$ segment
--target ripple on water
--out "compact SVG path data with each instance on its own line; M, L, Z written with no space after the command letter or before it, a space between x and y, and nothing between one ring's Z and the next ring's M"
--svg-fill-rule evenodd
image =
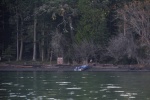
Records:
M66 100L75 100L73 98L69 98Z
M106 88L110 89L114 89L121 88L120 86L107 86Z
M102 89L98 91L104 92L102 91L107 91L107 89Z
M8 82L10 83L0 83L3 85L12 85L12 82Z
M76 95L78 97L82 95Z
M14 93L9 93L9 97L16 97L18 96Z
M120 95L120 96L125 97L129 97L131 99L137 98L134 96L138 94L136 93L123 93L121 94Z
M17 95L10 95L9 97L13 98L11 97L17 97Z
M59 76L53 76L53 78L57 78Z
M26 96L26 95L22 95L18 97L25 98Z
M69 92L68 94L72 95L75 94L74 91Z
M34 77L27 77L29 79Z
M58 84L63 86L64 85L69 85L67 84Z
M35 92L30 92L26 95L35 95Z
M72 82L57 82L55 83L62 84L67 84Z
M96 97L93 99L97 100L99 98Z
M2 89L1 87L0 91L6 91L8 89Z
M123 93L125 91L115 91L113 92L119 93Z
M55 82L58 84L64 86L62 85L67 85L72 82Z
M43 84L48 84L48 82L43 82Z
M87 82L81 82L79 83L85 84L89 83Z
M102 95L102 98L108 97L106 95Z
M59 99L51 98L47 98L47 100L61 100Z
M135 99L137 97L132 96L128 98L132 99Z
M14 86L19 86L19 84L14 84Z
M20 85L20 87L24 87L24 85Z
M98 93L98 91L90 91L90 93Z
M34 90L32 89L25 89L28 91Z
M120 94L120 96L126 97L130 95L127 94Z
M46 89L46 90L50 91L48 90L52 91L54 89Z
M83 88L80 87L74 87L70 88L65 88L68 90L79 90Z

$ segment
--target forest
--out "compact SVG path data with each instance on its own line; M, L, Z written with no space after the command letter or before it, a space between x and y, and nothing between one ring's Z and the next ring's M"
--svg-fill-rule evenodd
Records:
M0 3L0 61L34 61L49 62L56 61L58 57L63 57L65 63L79 63L88 62L92 59L92 62L110 64L149 64L150 62L150 10L150 0L1 0Z

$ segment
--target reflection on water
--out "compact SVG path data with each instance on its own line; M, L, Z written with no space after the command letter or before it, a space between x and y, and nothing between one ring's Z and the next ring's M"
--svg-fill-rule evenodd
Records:
M0 100L53 100L150 100L150 73L138 72L134 73L126 72L120 73L122 72L88 72L67 72L63 73L47 72L0 72Z

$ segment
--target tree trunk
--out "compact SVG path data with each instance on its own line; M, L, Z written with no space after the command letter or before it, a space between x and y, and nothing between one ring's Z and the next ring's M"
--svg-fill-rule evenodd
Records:
M123 28L124 33L124 37L126 34L126 27L125 22L126 24L125 19L125 15L123 15L124 20L123 24L124 30Z
M34 28L33 41L33 59L31 60L36 61L36 25L37 23L36 12L34 12Z
M45 57L47 61L49 61L50 55L50 45L49 47L50 44L48 40L46 40L46 50L45 48L46 52L46 56L45 54L46 57Z
M50 64L52 64L52 55L53 51L51 51L50 54Z
M19 58L20 62L22 59L23 47L23 37L21 35L21 40L20 43L21 41L20 47L20 51Z
M20 46L20 50L19 59L21 62L22 58L23 48L23 21L21 19L21 35Z
M71 36L71 41L73 44L74 39L73 32L72 19L73 18L69 17L69 24Z
M42 31L42 39L41 46L42 44L41 52L41 57L43 62L44 60L44 28Z
M18 37L19 33L19 23L18 19L19 21L18 16L18 12L17 15L16 22L17 26L16 24L17 33L17 37L16 35L17 39L16 44L16 50L17 48L16 53L16 61L20 60L19 59L19 35Z

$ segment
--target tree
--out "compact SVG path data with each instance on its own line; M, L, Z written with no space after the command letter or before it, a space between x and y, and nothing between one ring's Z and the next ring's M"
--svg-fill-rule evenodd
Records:
M36 29L37 23L37 14L36 16L37 13L36 8L36 4L33 6L35 6L34 11L34 16L33 14L34 18L34 20L33 24L34 22L33 27L33 56L32 60L35 61L36 61L36 48L37 50L36 46L37 48L37 43L35 42L37 42L36 38L37 34L36 31L37 33Z
M109 12L107 6L108 2L104 0L100 2L100 1L95 0L89 1L91 0L81 0L79 1L78 2L78 6L80 13L80 19L77 30L76 39L77 41L81 41L85 39L90 39L94 41L94 43L101 44L102 46L105 42L107 38L106 38L108 33L107 32L107 27L106 29L107 21L106 19ZM99 5L102 4L104 5Z
M137 44L135 43L134 36L133 38L132 34L129 34L125 35L122 33L119 34L111 39L109 42L107 49L108 51L108 55L113 58L115 59L115 63L117 63L125 58L130 59L136 59L138 51L137 53L137 49L138 47ZM129 63L128 61L127 63Z
M14 46L9 45L7 49L2 53L2 58L8 60L10 63L10 61L13 57L14 53L15 55L15 51L13 47Z
M92 56L93 58L97 49L96 46L93 41L83 40L82 42L78 43L76 43L73 45L74 49L74 56L76 60L76 61L80 61L84 63L85 64L87 64L89 59L92 59Z
M52 37L52 42L51 43L53 50L57 57L60 57L61 56L62 58L63 54L63 44L62 46L63 43L62 38L63 36L61 32L60 34L58 30L56 27L56 31Z
M61 46L61 52L63 53L71 52L72 48L72 46L71 46L74 40L74 33L73 18L77 16L77 10L74 8L73 8L70 6L72 2L70 1L65 0L61 1L58 0L54 2L53 3L49 1L48 4L41 6L42 9L46 9L46 12L51 14L52 12L52 19L54 20L50 22L52 22L51 24L54 30L55 28L56 30L57 31L53 30L51 31L56 31L52 33L56 33L52 35L52 43L51 47L52 46L53 50L55 47L55 49L58 47L53 45L55 42L56 44L61 45L59 43L61 42L58 42L58 43L56 41L55 37L59 37L58 35L60 35L60 37L64 38L65 38L67 42L68 40L68 43L63 43L63 46ZM55 51L56 56L58 56L58 52L56 53ZM60 39L61 41L61 38L57 38ZM64 51L65 48L65 52Z
M7 5L9 9L11 17L10 18L10 24L14 24L16 27L15 26L16 30L15 28L16 38L16 60L19 61L17 60L22 60L23 50L24 45L25 35L24 35L26 31L26 25L25 25L27 22L26 18L28 17L30 12L28 11L31 9L30 6L31 8L30 3L32 2L28 1L24 1L16 0L15 2L11 2L7 1L8 5Z
M145 52L145 53L143 51L143 54L147 53L146 55L149 56L148 52L150 51L148 48L150 47L150 26L149 28L150 24L150 13L149 9L150 5L150 1L149 0L145 0L143 1L134 1L129 3L125 3L123 7L123 8L118 9L117 12L117 17L120 21L122 23L118 23L120 32L123 32L124 35L130 34L136 36L136 42L141 45L139 45L139 50L144 47L146 46L148 47ZM137 56L137 59L141 58L139 57L141 56ZM149 60L149 57L145 57L148 58ZM140 62L139 60L138 62Z

